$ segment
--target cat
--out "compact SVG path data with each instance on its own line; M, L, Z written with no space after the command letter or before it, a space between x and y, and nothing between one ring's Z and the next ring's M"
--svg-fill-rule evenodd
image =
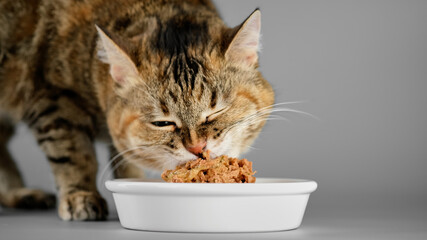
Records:
M238 26L230 28L225 25L213 4L209 0L163 1L149 0L3 0L0 4L0 160L0 202L3 206L19 208L49 208L56 204L54 195L25 187L18 170L6 148L8 141L13 134L14 124L21 120L28 125L46 156L53 172L57 188L59 218L66 220L105 220L108 212L106 203L96 188L97 163L93 144L100 136L111 143L111 153L117 166L114 177L143 177L141 169L163 170L196 158L205 150L210 150L213 156L226 155L237 157L249 147L264 126L274 100L274 90L259 72L258 55L261 20L260 9L256 10Z

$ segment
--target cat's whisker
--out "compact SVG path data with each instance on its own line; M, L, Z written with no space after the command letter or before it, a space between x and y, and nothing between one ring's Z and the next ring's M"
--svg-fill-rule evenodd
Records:
M130 161L138 161L138 162L146 157L148 158L163 159L164 155L169 153L165 151L160 151L162 146L161 145L159 146L151 146L153 147L143 149L144 151L139 153L138 159L135 159L135 155L130 156ZM145 164L145 167L151 167L151 165L147 165L147 162L141 165L143 165Z
M288 119L283 116L275 114L265 113L266 114L261 114L255 117L248 119L243 120L245 121L241 121L241 123L252 122L250 121L262 119L263 120L268 120L274 118L278 118L288 121L290 120Z
M243 119L244 121L247 120L254 118L256 118L260 116L263 116L271 114L275 112L291 112L303 114L310 115L311 117L311 114L301 111L293 109L287 108L278 108L274 109L267 109L260 111L259 111L254 114L250 115L244 119Z
M227 129L225 133L224 132L224 136L228 134L232 128L237 127L235 126L245 127L249 127L250 125L254 125L260 122L272 120L284 120L289 122L289 119L282 117L284 116L274 115L270 115L270 116L266 118L261 116L255 119L251 119L251 121L241 122L237 125L236 125L231 128ZM228 135L232 138L236 135L241 133L240 131L237 131L232 134L233 135Z
M259 150L261 149L252 146L248 144L241 144L241 145L246 147L252 150ZM232 149L232 146L230 145L226 145L226 147L224 151L227 152Z
M123 159L119 159L121 160L115 164L111 169L110 174L106 177L109 178L113 175L116 170L124 164L129 162L129 159L127 158L121 158ZM132 156L137 155L135 154L137 153L130 155Z
M289 121L289 120L282 118L275 118L271 117L270 119L270 117L267 119L264 118L260 119L253 119L252 121L243 123L239 125L242 128L244 128L259 124L260 123L262 123L268 120L268 121L273 120L282 120Z
M261 108L256 111L261 111L265 109L271 109L277 106L286 105L295 104L304 103L308 101L306 100L302 100L304 101L295 101L281 102L269 105Z
M141 145L134 147L129 148L115 155L112 159L107 162L106 166L102 169L100 174L98 178L97 179L97 186L103 186L103 182L104 176L109 169L114 167L116 165L122 161L120 160L119 162L115 163L116 160L120 157L129 152L139 150L137 149L142 149L147 146L151 146L147 144L148 145ZM114 166L112 165L114 164Z
M133 153L128 156L124 156L123 155L130 152L129 149L126 151L122 152L121 156L122 156L124 157L121 159L112 166L110 174L107 176L105 171L101 176L101 180L98 184L98 189L105 188L105 187L102 183L104 179L111 177L114 173L114 171L124 164L130 162L135 161L136 157L139 159L143 158L145 154L146 155L152 157L157 157L156 154L152 154L152 152L155 152L155 149L151 149L141 146L138 147L130 149L134 151L139 150L143 150L143 152L139 152Z
M277 115L270 115L266 117L260 117L252 120L259 120L263 121L263 120L267 121L274 120L281 120L289 122L291 121L287 118L283 116Z
M142 155L141 152L137 152L123 158L112 167L111 170L110 174L107 176L108 178L120 167L124 164L126 163L133 162L131 161L135 162L136 159L140 160ZM154 154L150 153L156 150L152 149L144 149L144 154L149 155L147 156L154 157L159 158ZM99 190L101 186L98 186ZM105 186L102 187L105 188ZM147 167L149 167L148 165Z
M259 113L258 115L255 115L250 118L244 119L244 120L232 125L233 126L229 127L224 134L224 136L230 132L230 130L237 126L242 127L249 127L249 126L257 124L261 122L273 120L284 120L289 122L289 119L286 118L282 116L278 115L270 114L273 112L293 112L304 113L316 118L317 119L319 118L315 117L315 116L305 112L297 110L285 108L286 109L273 109L276 111ZM233 139L236 135L241 134L241 131L236 131L230 135L229 136ZM264 117L267 116L269 117Z
M98 189L105 188L104 184L103 183L106 178L106 174L107 175L108 175L107 177L110 177L118 167L122 165L124 161L128 161L123 157L123 158L116 162L114 161L118 158L117 157L123 156L126 153L137 150L137 149L134 148L126 151L125 152L125 153L121 154L110 161L109 162L104 168L98 178L97 185ZM107 172L110 168L111 170L109 171L111 171L109 175L107 173Z
M265 113L253 117L249 119L245 119L245 120L239 122L236 126L238 125L241 126L249 126L259 122L260 121L264 121L276 119L280 119L282 120L289 121L288 119L282 116L276 115L272 115L269 113Z
M262 123L267 120L270 121L276 120L289 121L289 120L281 118L270 118L266 119L260 119L254 120L250 122L242 124L241 126L244 127L248 127L254 125L258 125L256 124Z
M313 118L317 120L320 120L320 118L310 113L304 111L288 108L276 108L278 109L273 109L271 113L276 112L289 112L296 113L308 116Z
M262 115L266 115L271 114L269 113L273 110L269 109L263 109L265 110L255 112L255 113L249 115L239 121L238 121L231 125L238 124L240 122L246 121L257 117Z
M277 103L263 107L259 109L258 108L255 114L259 113L260 112L267 111L271 111L271 110L276 108L274 107L285 105L294 104L303 103L307 101L290 101L286 102L283 102ZM251 116L250 114L249 116Z
M320 119L316 116L307 112L306 112L299 110L288 108L274 108L272 109L265 109L257 112L248 116L240 121L239 121L234 124L239 124L239 122L243 122L251 120L258 117L267 115L271 114L275 112L288 112L297 113L309 116L318 120Z
M133 151L139 148L141 148L141 146L139 146L135 147L129 148L121 152L116 154L112 159L108 161L105 167L102 172L103 173L105 172L116 159L128 152Z

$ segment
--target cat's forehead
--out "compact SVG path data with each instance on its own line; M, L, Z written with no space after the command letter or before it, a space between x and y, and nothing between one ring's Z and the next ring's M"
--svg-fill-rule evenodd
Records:
M216 87L201 81L196 80L193 87L183 87L178 83L170 84L168 90L167 88L163 95L159 100L159 104L164 114L173 114L182 119L185 119L190 121L192 117L196 118L205 111L209 111L209 109L214 109L217 105L221 98Z
M207 77L202 74L195 74L186 76L173 74L163 85L158 92L157 110L160 111L160 114L166 117L177 118L189 125L195 124L205 115L226 104L224 93L224 89L218 84L215 84L214 80ZM179 78L175 78L177 75Z
M182 54L184 53L171 57L168 61L168 63L164 65L163 76L158 80L161 86L162 97L170 101L175 104L185 105L189 103L201 102L203 103L208 99L205 99L208 95L218 91L218 84L211 76L214 74L208 61L193 57L188 54Z
M232 100L233 93L239 81L239 71L233 68L228 68L214 63L212 57L201 58L189 53L182 53L171 57L166 62L162 62L159 72L163 73L159 77L150 83L155 85L151 94L157 95L156 108L156 116L174 117L186 122L189 124L193 124L200 120L200 117L206 115L222 106L227 106Z

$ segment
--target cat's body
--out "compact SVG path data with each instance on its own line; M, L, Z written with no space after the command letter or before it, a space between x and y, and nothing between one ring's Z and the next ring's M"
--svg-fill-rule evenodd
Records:
M32 130L41 148L45 152L54 173L59 195L59 214L62 219L70 220L103 219L107 215L105 202L98 193L95 186L97 165L92 142L101 135L106 136L107 141L113 142L112 153L123 152L123 157L128 159L116 171L117 177L139 177L141 170L137 166L147 167L159 170L192 159L205 148L212 149L214 154L238 155L255 139L262 127L268 114L265 110L274 100L272 89L257 70L257 51L259 32L259 12L257 11L240 26L232 29L226 27L209 1L193 1L89 0L83 1L61 0L5 0L0 3L0 144L0 204L11 207L48 207L53 204L52 197L40 191L26 189L5 146L13 131L13 124L21 120L25 121ZM96 24L104 30L94 28ZM250 121L250 116L258 121Z

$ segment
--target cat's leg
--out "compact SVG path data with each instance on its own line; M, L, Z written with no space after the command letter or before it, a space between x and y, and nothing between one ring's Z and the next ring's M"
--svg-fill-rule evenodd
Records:
M77 93L63 92L55 93L51 90L34 102L31 109L28 110L26 119L36 138L41 148L45 153L53 171L58 191L59 201L58 212L60 217L64 220L105 220L108 214L108 210L106 202L99 193L96 188L96 183L97 163L93 144L95 124L94 118L89 111L84 101L78 97Z
M113 171L115 179L116 178L144 178L144 174L143 170L136 165L131 162L130 162L123 158L123 153L119 153L114 146L109 147L110 152L110 156L113 161L111 164L111 167Z
M55 196L36 189L25 188L20 173L7 148L7 144L14 132L14 127L12 122L7 117L0 114L0 204L6 207L15 208L22 208L29 209L38 208L43 209L50 208L55 206Z

